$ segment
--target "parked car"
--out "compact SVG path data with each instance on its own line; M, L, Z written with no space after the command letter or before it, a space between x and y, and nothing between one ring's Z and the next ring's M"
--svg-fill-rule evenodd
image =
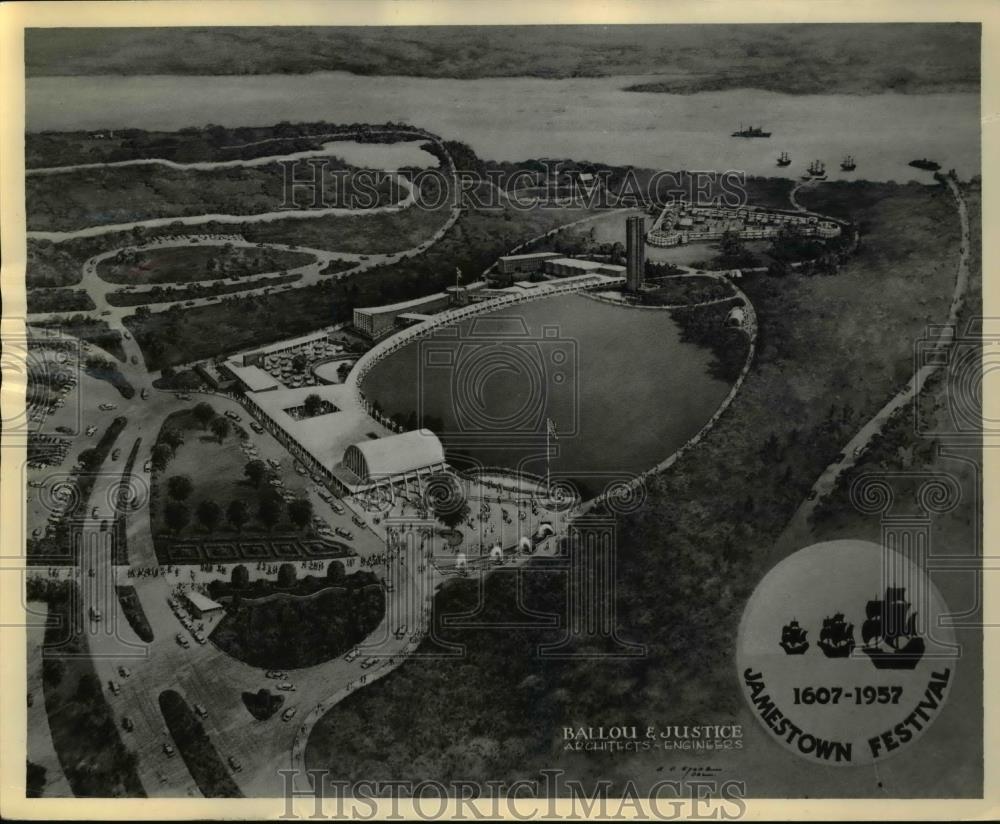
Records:
M94 607L90 607L89 612L90 617L92 621L99 622L102 620L102 615L100 610Z
M121 448L117 448L112 451L111 456L111 461L117 461L121 454Z
M125 730L130 732L134 730L134 723L129 716L123 716L122 721L122 726Z
M197 715L202 718L206 718L208 715L208 711L203 705L195 703L194 710Z
M118 672L121 677L126 678L131 677L131 673L130 669L122 665L118 666Z
M276 470L280 468L280 461L272 458L267 458L267 462L272 468Z
M150 472L152 468L152 464L151 460L146 460L143 466L143 471L147 473L149 473Z
M363 529L365 527L365 523L357 514L352 517L352 522L358 527Z
M347 653L344 657L344 660L349 663L350 663L357 659L360 655L360 651L356 648L354 648Z
M149 397L149 393L148 388L143 387L140 393L141 400L147 400ZM133 358L134 361L134 355Z
M163 743L163 752L170 758L174 757L175 752L175 748L168 742Z
M231 410L227 410L224 412L224 416L234 421L238 422L242 420L241 416Z
M353 533L340 527L335 527L335 533L346 540L353 540Z
M185 648L189 648L189 643L186 637L179 633L175 637L177 642L181 647Z
M98 506L93 506L91 512L91 518L97 518L98 516Z
M64 434L70 435L74 434L74 430L67 426L62 425L55 427L55 431Z
M277 684L277 689L283 691L290 692L296 690L295 685L289 682L285 681Z
M294 707L290 707L283 712L281 717L283 721L288 721L292 719L296 715L297 709Z
M118 405L110 403L103 403L98 405L99 410L104 411L112 411L116 409Z
M377 663L377 659L370 657L361 663L361 667L364 669L367 669L373 666Z
M287 674L284 671L270 670L265 673L267 678L280 680L286 678Z
M109 680L108 684L110 690L114 696L120 695L121 689L120 685L117 681Z
M240 761L236 758L234 756L230 756L227 760L229 765L234 771L239 772L243 769Z
M91 438L96 432L97 428L95 425L91 425L86 428L86 435Z
M339 515L344 515L344 508L339 504L334 501L330 501L330 506L333 511Z
M250 423L250 426L253 431L257 433L263 433L264 429L260 424L255 421Z

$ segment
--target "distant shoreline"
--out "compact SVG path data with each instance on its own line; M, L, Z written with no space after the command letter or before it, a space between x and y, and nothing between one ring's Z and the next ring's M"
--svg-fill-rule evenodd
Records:
M791 94L843 94L979 92L980 85L980 25L967 23L879 24L655 25L593 26L285 27L28 29L25 39L25 66L27 78L85 76L211 75L218 76L301 75L338 70L359 76L465 80L510 78L565 79L574 78L649 77L649 82L631 86L626 90L680 94L751 88Z

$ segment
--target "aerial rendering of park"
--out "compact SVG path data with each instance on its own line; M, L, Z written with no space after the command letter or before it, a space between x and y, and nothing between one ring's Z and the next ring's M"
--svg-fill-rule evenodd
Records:
M268 798L311 788L310 769L333 781L521 781L552 767L571 779L648 787L663 773L696 765L745 781L753 795L822 797L975 793L982 780L981 635L956 623L965 651L939 718L921 739L953 760L946 777L914 747L874 769L832 769L775 747L742 698L733 660L742 613L762 576L801 547L843 539L886 542L887 510L865 492L870 477L893 477L893 515L924 517L926 478L945 476L956 501L926 521L930 552L964 557L980 533L981 444L961 431L978 407L955 408L956 370L978 357L982 288L977 54L968 58L969 27L941 27L928 41L888 25L870 35L808 32L703 32L689 53L667 32L471 31L462 48L437 30L290 36L260 28L189 32L202 47L175 61L176 31L95 29L70 41L69 29L29 30L26 41L26 314L22 341L25 369L23 533L27 627L27 795L37 797ZM705 724L736 725L739 744L706 751L569 746L566 730ZM942 573L935 586L954 613L976 615L979 583ZM783 74L754 49L777 42L776 61L813 60L812 72ZM900 75L892 54L935 52ZM862 111L849 128L836 113L845 100ZM581 603L601 620L562 620ZM676 73L657 63L676 47Z

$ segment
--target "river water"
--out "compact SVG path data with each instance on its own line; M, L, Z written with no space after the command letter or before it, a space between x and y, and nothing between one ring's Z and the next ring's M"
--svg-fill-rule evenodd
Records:
M390 414L419 410L444 420L443 440L450 462L467 467L469 458L483 466L503 466L545 475L546 418L553 419L558 439L552 442L551 477L570 479L590 495L600 491L611 480L647 470L676 450L702 427L728 393L729 385L708 375L710 352L680 340L678 327L666 311L638 310L606 304L577 295L546 298L473 318L433 336L415 341L377 363L361 383L364 394Z
M469 144L483 158L512 161L543 157L570 158L659 169L742 170L749 174L797 177L813 158L824 159L833 179L854 177L875 180L930 180L929 175L907 166L908 161L926 155L967 177L980 169L980 116L978 95L787 95L750 89L682 95L624 92L623 87L652 77L575 78L554 80L523 78L452 79L362 76L331 72L302 75L217 76L91 76L30 78L27 82L26 112L29 130L105 129L129 127L172 130L191 125L268 125L280 121L405 122ZM759 124L774 133L770 139L742 139L729 136L741 123ZM838 163L849 152L858 160L855 173L840 173ZM780 151L790 152L794 162L783 171L774 165Z

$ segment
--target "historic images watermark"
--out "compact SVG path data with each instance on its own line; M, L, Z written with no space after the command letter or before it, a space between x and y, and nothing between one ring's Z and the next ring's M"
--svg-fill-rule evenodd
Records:
M439 780L364 780L349 782L331 777L328 770L311 769L306 772L309 789L296 789L296 778L303 779L296 770L279 770L284 783L285 807L281 819L382 820L495 820L504 816L517 820L579 820L595 818L602 820L733 820L743 818L747 811L746 782L703 777L696 768L681 769L677 776L660 780L642 789L631 779L622 783L604 779L589 782L568 778L561 769L541 769L537 777L509 781Z
M630 167L620 172L610 168L588 170L547 159L534 162L530 167L474 170L441 168L391 170L332 168L329 156L279 160L282 173L282 210L333 209L368 210L388 204L434 211L446 207L496 211L508 207L520 211L540 209L639 207L645 208L683 202L699 205L737 208L748 203L745 171L737 170L654 171L640 174Z

